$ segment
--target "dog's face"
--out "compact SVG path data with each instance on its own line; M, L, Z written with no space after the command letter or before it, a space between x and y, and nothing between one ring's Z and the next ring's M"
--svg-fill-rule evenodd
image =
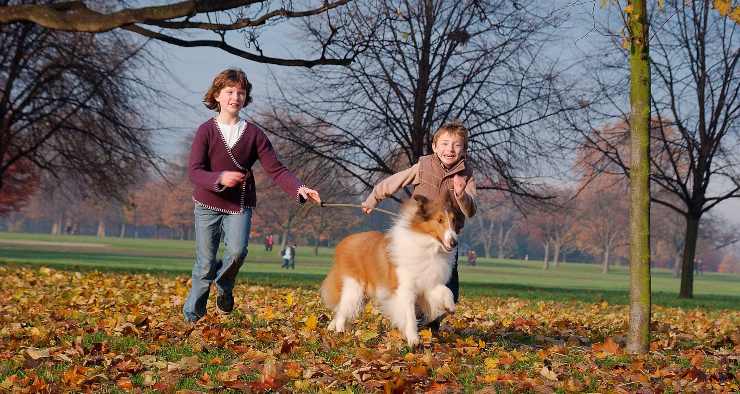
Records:
M411 226L414 230L428 235L436 239L445 251L450 252L457 246L458 240L458 235L461 228L461 222L454 212L449 199L443 199L439 201L431 201L422 196L415 196L413 200L408 204L413 204L416 210L411 221Z

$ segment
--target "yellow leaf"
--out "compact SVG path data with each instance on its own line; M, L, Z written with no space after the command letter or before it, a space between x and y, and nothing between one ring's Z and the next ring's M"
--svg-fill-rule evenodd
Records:
M725 16L729 14L731 9L731 0L714 0L713 4L715 9L721 14L719 15Z
M424 329L419 332L419 335L423 342L426 343L430 343L432 340L432 333L430 329Z
M288 362L285 366L285 375L292 379L296 379L302 376L302 369L301 365L295 362Z
M497 368L499 364L498 359L496 358L489 357L484 360L484 362L485 368L488 370L492 370Z
M730 18L735 22L738 24L740 24L740 6L736 7L735 7L733 11L730 15Z
M362 342L366 342L378 337L379 335L378 333L372 330L366 330L361 333L360 338Z
M290 307L291 306L293 306L295 302L294 300L293 293L290 293L286 295L285 300L286 305Z
M630 4L624 8L624 12L629 15L630 14L634 11L633 6Z
M314 331L316 329L318 321L316 315L312 314L306 319L305 324L306 329L310 331Z
M483 378L484 382L487 383L492 383L497 381L499 377L499 373L497 372L491 372L493 373L486 374Z

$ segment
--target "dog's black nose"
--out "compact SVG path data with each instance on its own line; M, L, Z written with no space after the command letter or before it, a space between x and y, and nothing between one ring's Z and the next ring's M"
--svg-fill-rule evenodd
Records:
M457 246L458 242L457 240L453 239L450 243L453 248Z

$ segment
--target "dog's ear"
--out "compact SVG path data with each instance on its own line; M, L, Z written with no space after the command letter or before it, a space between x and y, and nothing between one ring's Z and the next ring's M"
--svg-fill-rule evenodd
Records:
M417 206L417 214L423 218L427 218L428 215L429 199L421 195L416 195L412 197L415 201Z

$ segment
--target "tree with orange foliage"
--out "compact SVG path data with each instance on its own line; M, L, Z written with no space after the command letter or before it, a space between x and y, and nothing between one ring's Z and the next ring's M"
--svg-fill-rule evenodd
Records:
M723 273L740 273L740 258L734 253L730 252L725 254L720 263L717 269L718 272Z
M626 182L615 177L602 176L594 179L582 190L577 199L577 213L578 219L574 226L575 241L578 248L594 256L601 258L602 272L607 274L611 258L627 245L628 228L628 209L626 196L628 191Z
M35 171L19 171L19 167L31 167L29 163L22 160L9 166L4 175L6 177L5 182L0 183L0 215L4 215L10 212L18 211L28 204L31 196L37 188L39 184L39 177Z
M543 269L549 269L550 255L550 246L553 250L552 260L555 266L559 266L561 250L574 242L576 238L576 214L572 190L565 188L555 188L549 194L554 198L541 204L531 213L527 216L526 220L530 235L541 242L544 248Z

